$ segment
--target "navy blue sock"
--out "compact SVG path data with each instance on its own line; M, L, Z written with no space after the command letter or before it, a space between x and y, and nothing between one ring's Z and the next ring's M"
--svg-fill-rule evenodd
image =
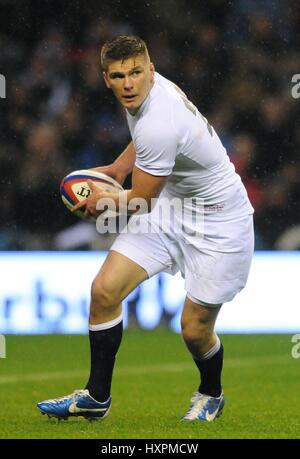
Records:
M222 342L219 349L211 358L199 360L194 360L200 372L201 378L201 382L198 391L201 393L215 397L219 397L222 391L221 380L221 375L223 364L223 360L224 350Z
M107 400L110 395L112 377L116 355L120 345L122 337L123 326L122 321L116 325L108 329L93 331L89 330L90 349L91 363L90 374L86 389L88 389L91 396L97 400L102 402Z

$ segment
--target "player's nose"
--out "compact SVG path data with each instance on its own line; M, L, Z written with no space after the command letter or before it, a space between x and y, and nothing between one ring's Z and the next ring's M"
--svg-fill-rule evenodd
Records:
M132 79L130 77L126 76L125 75L124 82L124 89L132 89L133 87Z

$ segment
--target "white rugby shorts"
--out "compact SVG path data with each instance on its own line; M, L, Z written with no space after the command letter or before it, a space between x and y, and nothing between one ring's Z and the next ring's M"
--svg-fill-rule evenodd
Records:
M227 222L214 222L204 221L203 237L190 237L186 238L182 235L171 232L153 232L133 234L131 232L121 233L112 245L111 249L124 255L142 267L147 273L149 278L160 272L167 272L174 275L179 269L185 281L185 289L188 295L193 301L206 304L212 307L231 301L246 285L251 263L254 247L253 215L249 215ZM141 219L147 220L147 215L134 216L130 219Z

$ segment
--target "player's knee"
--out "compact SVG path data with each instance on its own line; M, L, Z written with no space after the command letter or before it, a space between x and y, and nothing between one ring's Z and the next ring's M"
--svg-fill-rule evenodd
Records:
M200 349L205 347L207 343L211 336L211 330L203 323L181 323L182 332L182 336L187 345L190 349L194 348Z
M116 307L121 302L118 294L115 290L106 285L100 280L98 279L93 281L91 289L91 313L93 310L106 309L110 309Z

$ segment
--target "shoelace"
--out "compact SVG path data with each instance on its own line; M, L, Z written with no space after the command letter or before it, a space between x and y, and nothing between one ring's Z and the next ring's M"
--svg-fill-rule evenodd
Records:
M74 402L75 400L76 395L88 395L88 394L87 390L83 389L79 389L81 390L76 390L72 393L68 395L58 398L49 400L49 402L54 403L56 404L70 399L71 397Z
M207 396L198 392L196 392L191 399L191 402L190 407L184 417L186 419L193 418L198 415L206 401L210 398Z

